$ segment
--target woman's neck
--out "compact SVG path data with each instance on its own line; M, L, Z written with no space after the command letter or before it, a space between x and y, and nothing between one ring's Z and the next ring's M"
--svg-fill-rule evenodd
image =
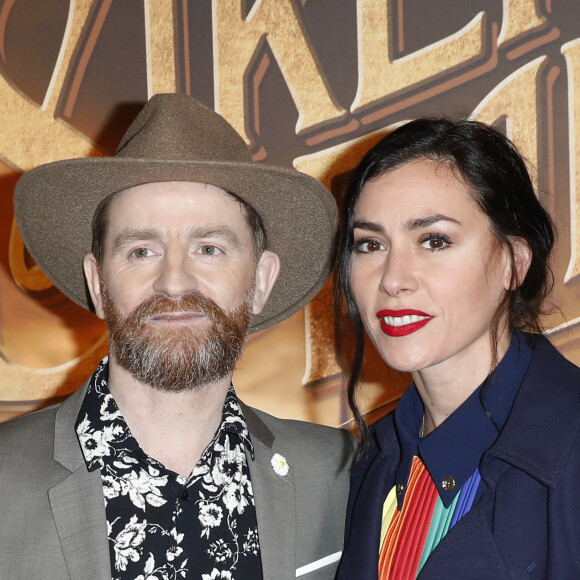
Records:
M413 380L424 405L425 413L423 435L427 435L437 428L457 409L465 402L482 383L507 352L510 342L510 333L505 332L498 343L496 361L492 355L491 345L467 356L456 356L449 360L423 370L412 373Z

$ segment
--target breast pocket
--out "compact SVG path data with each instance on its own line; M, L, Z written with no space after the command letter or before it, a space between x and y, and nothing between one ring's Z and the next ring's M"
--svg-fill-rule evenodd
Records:
M334 578L342 552L339 551L300 567L296 571L296 577L305 580L322 580Z

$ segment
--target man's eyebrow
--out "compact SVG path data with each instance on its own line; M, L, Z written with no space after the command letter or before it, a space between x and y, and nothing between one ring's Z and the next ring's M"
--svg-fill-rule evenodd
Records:
M187 229L181 237L188 238L219 238L223 239L230 244L236 249L243 249L243 244L239 237L233 229L228 226L217 226L209 225L207 226L195 226Z
M242 249L243 245L238 235L232 229L227 226L217 226L210 225L206 226L193 226L177 233L177 237L182 239L203 238L222 238L236 249ZM120 233L113 241L113 253L117 252L122 248L136 242L145 242L153 240L160 240L166 237L175 235L164 230L155 228L147 229L138 229L128 228Z
M135 229L129 228L124 230L114 238L112 248L113 253L117 252L122 248L135 242L142 241L148 241L160 238L161 234L161 231L156 229Z

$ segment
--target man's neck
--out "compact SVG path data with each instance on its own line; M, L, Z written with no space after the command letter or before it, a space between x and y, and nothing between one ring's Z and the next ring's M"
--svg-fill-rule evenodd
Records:
M201 386L197 389L179 392L171 392L161 391L140 382L122 368L110 357L108 386L131 432L145 453L160 462L167 468L184 476L188 476L213 438L221 422L223 407L227 391L231 383L231 375L215 383Z

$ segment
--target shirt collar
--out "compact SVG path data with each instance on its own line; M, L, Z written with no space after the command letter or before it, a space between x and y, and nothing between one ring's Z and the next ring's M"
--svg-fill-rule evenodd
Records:
M120 453L133 455L136 459L156 463L156 461L145 454L132 434L108 387L109 364L106 356L90 378L86 393L75 424L75 428L88 470L92 471L102 468L114 448ZM254 449L247 426L242 413L241 407L233 386L231 385L227 392L222 413L222 421L209 447L213 446L219 435L225 432L233 434L240 439L253 460L255 456Z
M395 412L395 423L402 451L401 460L396 475L396 482L405 482L405 490L413 456L418 454L432 477L445 508L449 506L466 481L478 467L482 455L495 441L504 425L532 358L533 349L528 344L523 333L516 330L508 350L502 360L493 372L459 408L439 427L427 437L420 439L419 434L424 412L423 404L414 384L403 394ZM399 508L404 498L403 492L398 496Z

